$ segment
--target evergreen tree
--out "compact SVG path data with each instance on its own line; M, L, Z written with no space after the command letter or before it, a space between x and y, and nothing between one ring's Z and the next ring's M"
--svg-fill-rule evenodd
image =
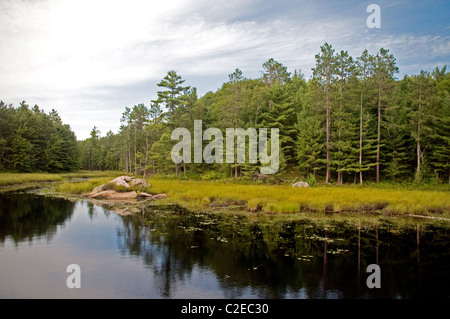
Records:
M380 155L382 144L381 139L382 115L383 110L387 108L392 103L390 97L395 86L394 75L398 72L398 68L396 65L396 60L392 54L390 54L388 49L381 48L373 60L373 82L375 87L377 108L377 146L376 169L376 182L379 182L380 178Z
M432 100L434 92L434 84L433 80L428 72L422 71L417 75L412 77L410 82L411 90L410 100L411 104L410 118L412 131L412 135L416 142L416 154L417 158L416 175L415 174L416 181L421 181L423 173L421 170L427 143L433 134L434 110L434 104Z
M297 116L297 128L296 151L296 158L300 172L309 179L312 173L315 179L316 175L319 170L323 169L325 162L323 159L323 155L325 150L325 132L323 129L323 122L321 118L316 115L310 107L305 107Z
M289 92L283 87L279 81L276 81L269 90L270 101L272 102L271 108L267 112L262 115L262 122L261 126L268 129L273 128L279 128L280 150L280 166L279 171L282 171L286 167L287 163L293 162L294 155L294 147L296 135L297 132L295 126L295 115L292 102L289 98Z
M432 148L430 156L430 161L433 166L442 179L446 181L450 184L450 73L446 72L446 65L442 69L436 68L433 72L433 77L436 82L435 101L437 107L434 128L434 133L432 137L431 144Z
M326 170L325 183L329 183L331 176L331 152L333 147L331 140L331 114L332 112L331 95L332 86L336 78L336 61L335 50L327 42L324 45L320 47L321 53L315 55L316 63L316 67L312 69L314 78L322 85L324 94L323 99L320 95L318 98L323 101L323 106L325 110L326 126L326 140L325 144L326 150Z

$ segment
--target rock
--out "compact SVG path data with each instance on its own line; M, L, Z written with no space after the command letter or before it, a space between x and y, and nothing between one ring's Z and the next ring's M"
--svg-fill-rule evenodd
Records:
M105 185L101 185L99 186L94 188L90 194L88 195L92 197L94 195L102 191L103 190L103 186Z
M295 183L291 186L294 187L310 187L308 183L306 182L301 181L296 183Z
M144 192L140 192L139 196L142 197L154 197L152 196L154 195L150 194Z
M270 176L266 174L264 174L256 173L254 176L254 180L264 180L269 178Z
M98 199L100 198L105 199L116 200L120 200L135 199L137 196L137 192L134 191L130 192L120 193L113 190L105 190L107 191L102 191L92 195L90 197Z
M124 192L118 192L112 188L110 184L121 186L128 188L131 186L139 186L143 187L150 186L144 179L136 178L128 176L120 176L105 184L99 186L93 189L91 193L87 194L88 197L95 199L115 200L126 201L138 199L146 199L157 200L162 199L168 196L165 194L160 194L154 195L143 192L137 193L136 191Z
M125 209L120 209L114 210L115 213L121 216L128 216L133 215L137 213L139 213L142 211L138 208L123 208Z
M131 186L127 183L133 180L133 178L128 176L120 176L107 183L108 184L112 184L124 186L127 188L128 188ZM94 188L90 194L89 192L89 196L92 197L97 194L103 191L106 184L103 184L99 186Z
M135 191L131 191L133 192L127 192L123 193L115 192L108 197L108 199L115 200L120 200L135 199L137 196L137 192Z
M131 182L133 178L128 176L120 176L122 177L118 177L109 182L110 183L114 184L118 186L125 186L127 188L131 187L129 186L131 185L127 183L130 182Z
M130 183L128 183L132 186L139 186L144 187L151 186L143 179L138 178L136 179L132 179Z
M90 197L95 198L107 198L116 192L114 190L98 191L94 193L95 189L94 190L90 195ZM96 190L98 188L97 186Z
M167 195L165 194L156 194L158 195L153 195L152 198L153 200L157 200L167 198Z

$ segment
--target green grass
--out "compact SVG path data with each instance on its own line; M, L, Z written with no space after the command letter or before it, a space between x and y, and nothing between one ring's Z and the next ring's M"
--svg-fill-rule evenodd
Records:
M75 195L79 195L89 193L96 187L100 185L104 184L111 180L111 178L93 178L95 179L90 179L86 181L72 182L64 182L53 187L51 191L59 193Z
M331 212L376 212L400 214L409 213L435 215L450 218L450 192L448 187L441 185L437 188L425 189L421 188L415 189L410 184L404 187L397 185L371 185L367 184L362 187L356 185L342 186L322 186L306 188L294 188L288 185L273 185L249 183L227 180L215 181L176 179L150 178L151 187L131 189L151 193L166 193L169 197L161 202L177 203L188 208L198 208L214 211L222 207L228 207L266 213ZM0 190L16 185L28 185L34 183L36 187L50 182L51 192L64 194L79 195L91 192L93 188L106 183L124 173L111 171L81 171L69 173L52 174L46 173L0 173Z
M81 173L83 172L76 173L69 179L61 183L56 184L51 188L51 192L74 195L80 195L90 193L96 186L104 185L102 189L105 190L114 190L117 192L126 192L135 191L140 192L153 193L153 189L150 187L143 187L135 185L136 186L126 187L121 185L117 185L108 182L117 177L125 174L122 172L118 172L111 171L107 172L86 172L91 174ZM86 180L76 180L83 176L83 178L89 178Z
M166 193L169 199L173 201L196 203L200 205L214 207L213 203L244 202L249 210L271 213L294 213L304 211L330 212L373 211L395 213L423 213L427 214L435 212L450 216L450 193L445 191L400 189L345 186L331 186L304 188L294 188L287 185L246 185L213 181L170 180L164 179L150 179L155 193Z
M60 173L14 173L6 172L0 173L0 190L18 190L30 187L38 187L43 186L49 183L55 183L59 192L71 194L80 194L94 184L104 180L106 182L118 176L123 175L123 173L114 171L76 171L78 172Z
M0 173L0 186L7 186L19 184L38 182L60 181L64 178L60 174L38 173Z

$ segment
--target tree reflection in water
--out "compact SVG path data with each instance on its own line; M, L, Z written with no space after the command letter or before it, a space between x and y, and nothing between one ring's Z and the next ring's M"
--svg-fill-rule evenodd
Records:
M121 253L141 258L157 279L159 292L164 298L172 298L178 286L190 279L194 271L211 270L226 298L241 298L250 292L264 298L408 298L446 296L449 292L449 271L446 266L450 260L448 225L441 227L425 224L420 227L417 221L398 226L387 221L379 221L373 225L356 221L348 222L333 220L322 222L302 220L291 222L253 221L244 216L237 216L164 211L146 212L145 217L123 217L124 227L119 233ZM382 270L382 289L370 289L366 288L367 265L378 262ZM420 260L418 234L420 229Z

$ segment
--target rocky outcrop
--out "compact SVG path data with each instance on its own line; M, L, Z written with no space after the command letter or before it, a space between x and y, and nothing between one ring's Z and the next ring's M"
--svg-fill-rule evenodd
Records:
M92 198L101 199L120 200L124 200L135 199L138 195L136 191L126 192L117 192L113 190L107 190L105 191L101 191L96 193L92 195L89 196Z
M306 182L301 181L293 184L292 183L292 187L301 187L299 188L306 187L310 187L308 183Z
M143 192L138 192L134 190L126 191L117 191L113 188L118 187L122 187L122 189L131 188L132 186L135 190L137 187L146 187L151 186L144 179L136 178L128 176L121 176L114 179L107 183L94 188L87 196L94 199L102 199L124 201L140 199L145 200L157 200L162 199L168 196L165 194L158 194L154 195Z

